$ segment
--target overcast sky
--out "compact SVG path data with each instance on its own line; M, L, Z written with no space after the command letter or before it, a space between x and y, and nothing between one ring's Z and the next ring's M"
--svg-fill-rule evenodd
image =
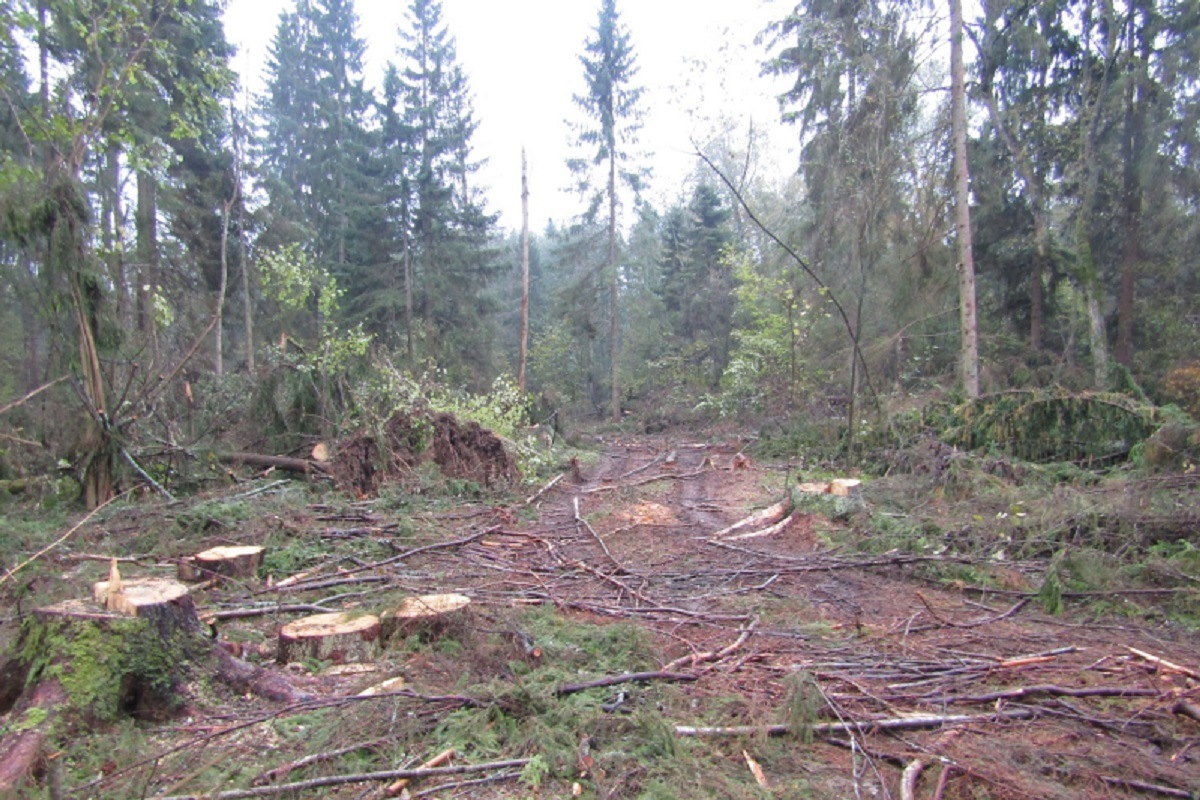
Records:
M576 198L564 190L570 183L564 161L570 154L571 133L564 121L578 116L571 97L584 91L580 54L598 16L599 0L443 0L443 17L457 45L457 55L469 78L479 128L473 141L476 157L488 161L475 180L487 192L489 210L500 213L503 227L520 227L520 150L526 146L529 161L531 226L538 232L548 220L565 221L579 210ZM755 34L786 11L787 3L773 0L618 0L618 10L631 37L640 69L637 82L645 88L642 144L655 175L648 198L659 205L677 198L693 166L689 137L703 134L712 119L722 114L742 123L777 128L778 113L774 98L778 85L758 75L765 51L754 43ZM227 36L240 52L233 63L251 93L262 91L265 60L281 11L294 9L294 0L229 0L225 15ZM398 31L404 23L408 0L357 0L361 35L368 44L366 74L369 85L377 86L385 63L397 58ZM780 142L795 133L777 130L774 135Z

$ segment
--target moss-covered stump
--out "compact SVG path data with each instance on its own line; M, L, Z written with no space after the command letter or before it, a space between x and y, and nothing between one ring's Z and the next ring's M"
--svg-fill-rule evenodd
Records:
M310 616L285 624L279 632L277 659L279 663L290 663L308 660L329 661L336 663L360 663L373 661L380 652L380 619L372 615L351 616L345 613L335 612Z
M218 546L179 561L177 576L180 581L198 581L216 578L225 578L237 580L251 580L255 578L263 560L264 548L260 546Z
M470 599L466 595L449 593L418 596L407 598L398 606L383 612L380 617L385 642L395 636L406 636L416 634L435 636L450 628L465 624L469 614Z
M139 605L135 616L127 611L110 611L77 599L38 609L22 632L20 659L30 668L29 684L48 678L58 679L66 691L71 708L90 718L109 721L128 711L157 717L179 705L178 688L185 677L186 665L207 657L212 652L212 640L206 635L187 593L169 600Z

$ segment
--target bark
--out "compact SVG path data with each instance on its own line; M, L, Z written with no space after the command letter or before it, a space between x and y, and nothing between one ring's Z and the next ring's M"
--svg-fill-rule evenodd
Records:
M961 346L959 367L963 391L971 399L979 396L979 369L978 358L975 275L970 218L969 170L967 161L965 71L963 59L963 25L961 0L950 0L951 27L952 133L954 153L954 174L960 306Z

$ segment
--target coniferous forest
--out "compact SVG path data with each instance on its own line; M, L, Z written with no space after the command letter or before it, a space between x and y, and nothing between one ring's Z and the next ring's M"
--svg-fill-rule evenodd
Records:
M218 3L19 3L4 11L1 202L3 206L0 395L14 399L59 380L5 421L77 468L92 505L109 498L127 476L134 449L210 447L239 426L276 440L239 443L262 449L344 431L384 363L392 375L478 392L517 372L541 411L577 419L636 416L657 425L696 419L781 420L813 404L870 408L886 396L1044 388L1130 392L1164 403L1195 404L1197 320L1197 10L1192 4L986 3L958 26L972 56L964 84L969 260L959 250L947 25L919 3L797 4L759 35L763 72L787 81L772 136L796 137L800 160L773 173L758 166L755 136L732 124L697 144L696 172L662 208L640 197L654 160L638 147L642 115L635 37L608 1L581 51L574 142L579 212L530 232L526 328L522 328L522 237L501 227L477 184L471 88L438 2L411 2L378 92L364 85L364 45L352 2L300 2L277 20L262 96L239 96ZM962 289L964 263L977 282Z
M664 193L655 178L638 57L663 33L634 29L615 0L597 0L562 128L574 190L552 218L503 225L494 200L530 189L483 185L474 88L439 0L404 0L398 43L376 79L353 0L295 0L274 21L261 91L247 91L225 28L223 0L11 0L0 5L0 600L0 639L20 653L0 660L0 678L32 687L0 701L0 794L24 786L38 796L200 796L231 785L230 798L312 791L337 781L270 789L297 769L343 775L385 751L390 780L441 775L436 750L488 766L492 781L589 797L851 797L1193 796L1197 653L1187 638L1122 627L1120 656L1081 655L1117 641L1065 641L1049 619L1087 602L1078 628L1109 614L1195 631L1200 384L1200 0L1164 0L800 1L784 4L752 41L764 81L781 88L775 117L751 122L716 108L697 109L693 172ZM295 760L257 776L231 772L231 749L200 766L135 726L217 703L193 686L198 671L242 697L285 704L321 736L305 739L274 716L270 735ZM1125 761L1097 751L1064 768L1024 769L1017 734L989 767L970 735L906 750L882 731L980 697L1002 722L1101 728ZM393 597L400 594L470 599L472 620L416 628L387 617L369 656L314 651L276 672L267 644L285 613L362 613ZM156 618L156 642L107 622L78 639L80 585L111 612L123 577L156 561L214 591ZM322 716L346 688L323 670L346 661L401 664L417 688L382 689L408 716L363 710L352 733ZM109 763L66 742L97 727L159 753L169 777L124 754ZM197 546L265 545L265 561L234 577L195 567ZM1021 704L1028 695L1151 699L1142 707ZM770 746L779 733L825 753L815 773ZM984 691L951 682L1013 665L1013 682ZM81 673L85 650L118 634L131 638ZM815 581L850 570L870 577L852 590ZM567 522L527 530L545 503ZM892 598L866 600L878 578ZM370 796L409 796L407 782ZM960 642L974 628L1006 634ZM1114 671L1081 679L1090 661ZM1147 668L1176 682L1148 685Z

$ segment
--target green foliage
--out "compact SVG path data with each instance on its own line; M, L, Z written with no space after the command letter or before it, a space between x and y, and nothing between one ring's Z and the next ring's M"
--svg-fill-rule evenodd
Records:
M1057 615L1062 613L1064 609L1062 582L1059 573L1063 553L1061 550L1052 560L1046 571L1043 581L1038 591L1037 597L1046 613Z
M343 328L339 322L341 300L344 294L335 277L327 270L315 264L298 245L288 245L263 255L260 264L266 293L287 313L306 316L315 312L314 335L301 352L288 359L302 369L324 376L332 376L344 371L367 351L372 338L364 331L361 323L351 328Z
M813 740L812 725L817 722L819 714L826 704L815 678L806 671L788 673L785 682L785 696L784 700L785 720L793 734L804 744L810 744Z
M925 415L925 419L947 443L974 450L995 450L1034 462L1098 460L1102 463L1125 458L1135 445L1145 440L1163 421L1162 412L1155 407L1117 394L1070 394L1035 392L1011 392L981 398L954 406L932 406Z
M535 754L521 771L520 782L535 790L540 789L545 781L551 774L550 765L542 754Z

